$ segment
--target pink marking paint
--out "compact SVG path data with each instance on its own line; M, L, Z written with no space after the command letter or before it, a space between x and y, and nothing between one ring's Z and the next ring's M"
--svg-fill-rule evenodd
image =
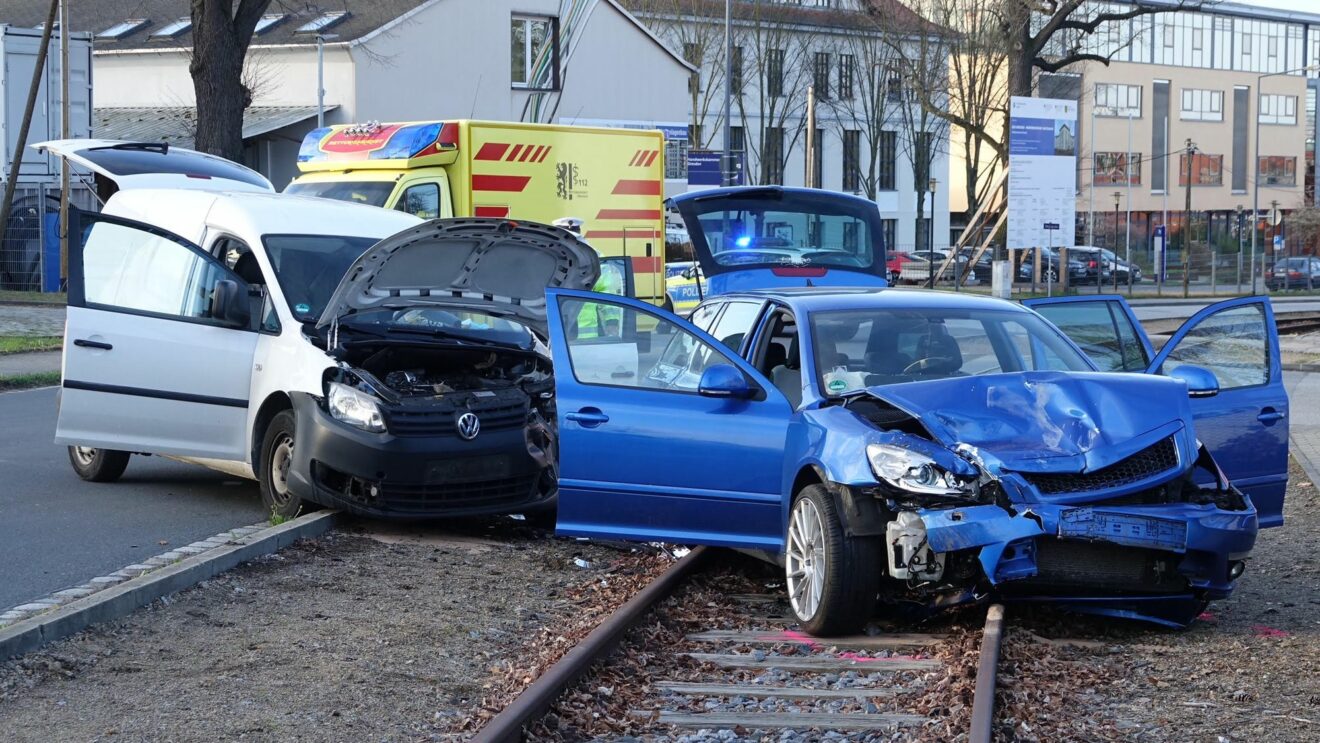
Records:
M1264 625L1253 625L1252 629L1257 637L1270 638L1282 638L1291 636L1289 632Z

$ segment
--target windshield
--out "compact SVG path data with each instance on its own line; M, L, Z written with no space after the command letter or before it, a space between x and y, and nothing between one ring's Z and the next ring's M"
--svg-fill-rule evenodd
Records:
M696 198L684 201L679 208L686 222L695 248L705 264L708 255L713 268L761 265L860 269L878 274L883 266L885 247L879 226L879 214L874 204L833 194L804 193L789 191L773 191L766 194L757 192L706 199Z
M1034 314L1000 310L870 309L818 312L811 315L812 339L820 388L825 395L837 395L867 387L959 376L1045 370L1092 371L1085 358L1054 328Z
M381 207L384 207L395 185L393 181L300 181L291 183L285 188L285 193L299 195L317 197Z
M531 348L535 342L531 331L523 324L476 311L426 307L411 307L400 309L383 308L356 312L346 324L372 332L407 331L428 332L449 337L517 346L521 348Z
M324 310L325 306L352 263L379 240L375 238L322 235L265 235L262 239L276 275L279 285L294 316L301 321L315 321Z

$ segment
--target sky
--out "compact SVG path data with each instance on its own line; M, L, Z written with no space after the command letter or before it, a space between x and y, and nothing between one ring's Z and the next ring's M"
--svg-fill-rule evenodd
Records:
M1233 2L1265 8L1269 8L1298 11L1320 12L1320 0L1232 0Z

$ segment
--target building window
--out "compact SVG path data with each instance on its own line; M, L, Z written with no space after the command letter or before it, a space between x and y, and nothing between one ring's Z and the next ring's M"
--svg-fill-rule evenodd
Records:
M896 247L897 219L882 219L880 232L884 243L884 247L886 251L895 251Z
M1195 153L1191 164L1192 186L1222 186L1223 168L1223 156L1199 153ZM1179 185L1186 187L1188 179L1188 158L1186 153L1179 156Z
M878 190L896 190L897 132L886 130L880 132L877 142L877 160L876 169Z
M730 75L731 89L733 94L741 94L743 87L743 47L739 46L734 46L732 52L730 70Z
M767 127L764 132L764 138L762 152L762 184L782 184L783 179L784 139L784 129L780 127Z
M1258 159L1258 171L1261 185L1270 186L1296 186L1296 158L1281 156L1263 156Z
M1213 90L1184 88L1181 92L1181 108L1180 119L1191 121L1213 121L1217 122L1223 120L1223 91Z
M817 128L814 133L813 146L813 156L812 171L813 175L812 186L816 188L823 188L823 168L824 130Z
M853 96L853 90L855 63L855 59L853 55L840 55L839 72L837 96L841 99L851 99Z
M1292 96L1273 94L1261 94L1259 98L1259 124L1293 125L1297 123L1296 107L1297 101L1296 96Z
M690 147L690 140L682 139L673 139L665 137L665 179L686 179L688 154Z
M814 54L813 83L816 97L823 100L830 98L830 54L826 52L818 52Z
M683 59L695 67L696 71L692 72L689 79L689 93L696 96L700 91L700 73L702 58L700 45L689 42L683 44Z
M1105 117L1141 117L1142 86L1120 84L1102 83L1097 83L1095 87L1095 115Z
M1127 152L1095 152L1093 162L1093 184L1098 185L1141 185L1141 153L1131 153L1131 159Z
M932 133L927 131L915 132L913 152L915 157L914 168L915 187L924 190L928 188L931 175L931 167L933 163Z
M745 132L743 127L739 126L731 126L729 129L729 151L737 153L741 153L745 151Z
M557 90L559 86L559 62L557 32L557 20L553 18L528 16L513 16L511 22L511 82L513 87L535 90Z
M777 97L784 95L784 73L785 53L784 49L771 49L767 51L766 74L766 89L768 95Z
M901 102L902 98L902 79L896 76L892 76L888 78L886 85L886 97L889 102Z
M844 130L842 137L842 190L850 192L857 192L861 190L860 183L860 130Z

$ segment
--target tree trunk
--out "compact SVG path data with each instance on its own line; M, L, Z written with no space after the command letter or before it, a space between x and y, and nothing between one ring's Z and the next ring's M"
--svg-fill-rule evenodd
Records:
M1025 0L1009 0L1005 9L1005 21L1010 50L1008 63L1009 95L1014 96L1028 97L1032 95L1033 65L1036 54L1035 40L1031 31L1031 11Z
M243 151L242 134L243 112L252 103L252 94L243 81L244 60L257 21L272 0L241 0L237 5L231 0L192 0L193 50L189 69L193 80L197 110L196 149L240 162Z

